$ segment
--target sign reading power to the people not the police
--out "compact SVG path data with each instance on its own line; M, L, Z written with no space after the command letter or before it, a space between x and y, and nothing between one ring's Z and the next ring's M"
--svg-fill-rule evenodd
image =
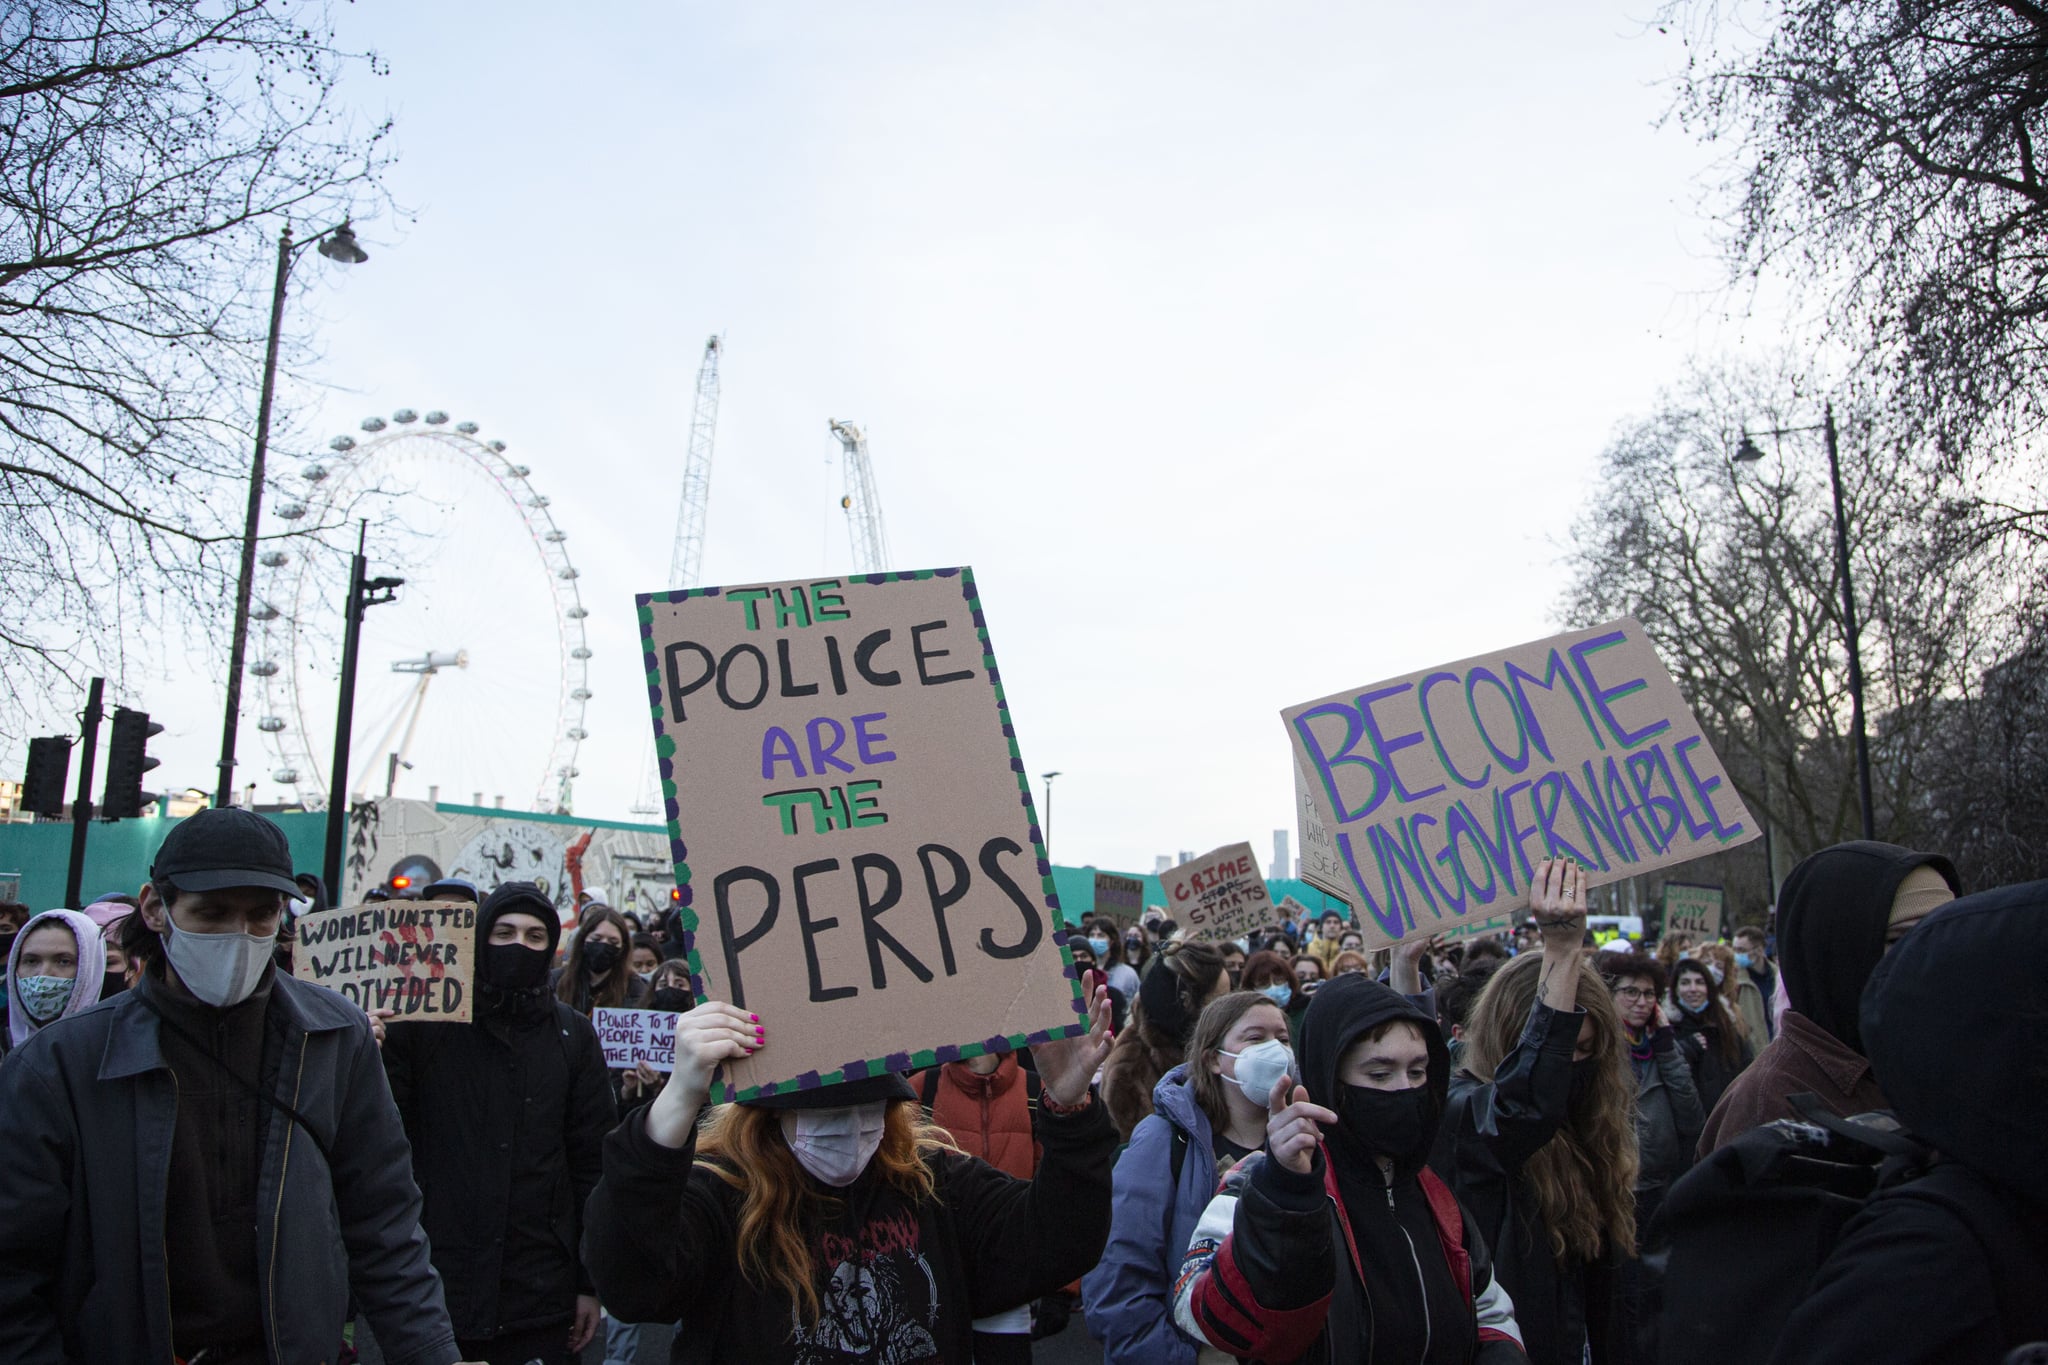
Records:
M1755 838L1759 832L1640 625L1625 619L1442 666L1288 708L1282 714L1306 788L1307 812L1329 833L1336 891L1350 902L1369 946L1491 918L1527 906L1532 863L1551 856L1578 860L1595 885L1673 865Z
M699 1000L726 1000L761 1016L770 1042L758 1055L727 1065L713 1098L743 1099L1007 1049L1083 1031L1086 1025L1045 850L971 570L959 568L647 594L637 597L651 706L694 988Z

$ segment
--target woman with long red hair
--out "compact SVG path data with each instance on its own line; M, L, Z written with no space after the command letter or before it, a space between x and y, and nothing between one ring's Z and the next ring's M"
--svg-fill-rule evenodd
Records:
M1035 1177L1025 1182L964 1154L925 1121L916 1095L899 1075L884 1075L707 1110L711 1077L721 1062L753 1055L771 1044L764 1021L725 1002L708 1002L679 1017L673 1073L659 1098L624 1121L605 1143L603 1176L588 1205L583 1259L606 1305L627 1321L679 1321L673 1361L790 1363L842 1359L967 1361L972 1358L972 1322L1056 1291L1096 1263L1108 1236L1115 1133L1089 1083L1108 1052L1109 1001L1092 985L1087 993L1089 1032L1032 1048L1042 1084L1038 1136L1044 1152Z

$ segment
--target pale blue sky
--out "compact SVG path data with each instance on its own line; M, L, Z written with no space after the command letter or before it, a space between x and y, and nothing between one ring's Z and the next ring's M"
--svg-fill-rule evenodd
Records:
M1154 855L1249 839L1263 858L1292 817L1281 706L1547 633L1563 578L1558 559L1602 444L1717 336L1719 271L1695 202L1708 155L1679 129L1654 127L1682 50L1624 3L1471 6L1139 4L406 5L366 0L346 10L344 38L379 49L392 74L357 84L366 108L395 114L401 160L389 183L417 220L363 224L370 265L312 276L293 304L321 320L304 427L320 437L404 404L475 418L530 462L580 565L596 657L578 810L618 818L636 794L646 721L630 596L665 585L691 384L706 334L729 338L704 577L715 584L798 577L849 567L831 416L868 428L897 567L975 566L1030 770L1060 769L1053 834L1057 860L1150 870ZM209 783L219 717L184 668L137 685L172 730L156 743L169 782ZM462 537L482 583L524 545L510 517ZM467 797L465 774L418 772L401 791ZM244 773L270 767L245 721ZM366 668L408 651L372 638ZM507 597L506 620L531 617L535 602ZM457 626L473 650L495 624Z

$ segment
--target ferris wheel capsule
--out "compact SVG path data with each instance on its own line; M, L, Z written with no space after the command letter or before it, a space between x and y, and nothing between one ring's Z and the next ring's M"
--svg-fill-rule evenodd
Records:
M347 453L355 448L356 442L352 436L340 435L333 438L329 443L329 447L333 450L340 453Z
M401 408L393 413L393 420L401 424L410 424L418 420L418 413L410 408Z
M424 415L424 421L431 425L439 425L446 424L449 420L449 414L440 410L431 410Z
M371 416L363 420L360 424L361 429L366 432L374 434L384 431L388 424L382 416Z

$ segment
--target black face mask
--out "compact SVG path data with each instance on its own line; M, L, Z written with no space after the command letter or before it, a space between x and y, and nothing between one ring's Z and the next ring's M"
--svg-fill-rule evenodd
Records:
M123 975L110 973L104 977L99 998L104 1000L116 994L126 991L128 987L127 981Z
M1341 1085L1336 1107L1340 1122L1332 1135L1334 1142L1361 1163L1385 1156L1399 1165L1412 1165L1424 1160L1435 1138L1442 1111L1434 1093L1428 1085L1397 1091L1381 1090L1363 1086Z
M0 933L0 958L11 954L12 947L19 933L19 929L11 929Z
M502 944L486 944L482 950L479 978L483 983L501 991L510 992L532 990L545 982L550 956L546 950L514 942Z
M647 1007L653 1011L681 1013L693 1009L695 1003L689 991L674 986L663 986L654 990L648 998Z
M622 952L619 946L602 940L585 942L582 949L582 965L585 973L593 977L605 975L619 962Z

